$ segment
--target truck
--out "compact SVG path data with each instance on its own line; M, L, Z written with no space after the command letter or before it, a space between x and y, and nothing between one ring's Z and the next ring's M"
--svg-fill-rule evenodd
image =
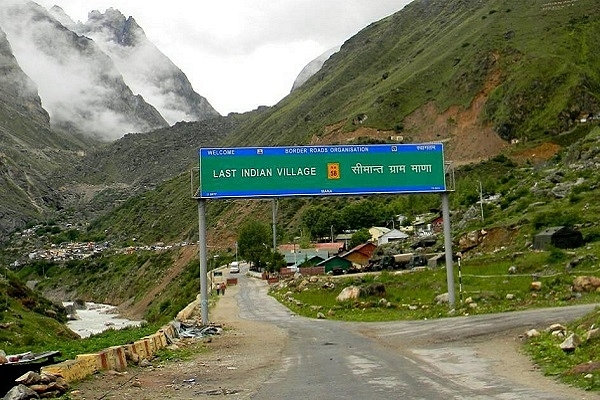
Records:
M380 270L411 269L420 266L428 266L428 259L423 255L415 253L402 253L404 254L389 255L385 255L378 260L374 262L376 269Z

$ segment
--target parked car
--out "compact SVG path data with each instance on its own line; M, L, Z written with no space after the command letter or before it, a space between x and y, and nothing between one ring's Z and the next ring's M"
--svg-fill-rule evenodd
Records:
M239 273L240 271L239 262L238 262L235 261L230 264L230 273Z

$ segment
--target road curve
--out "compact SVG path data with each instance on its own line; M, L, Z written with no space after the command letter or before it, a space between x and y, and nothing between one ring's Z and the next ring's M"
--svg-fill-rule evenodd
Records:
M421 321L401 321L381 323L354 323L313 319L297 316L268 295L264 281L240 275L237 297L240 318L258 320L276 325L288 332L289 339L279 366L251 398L256 400L269 399L303 400L308 399L479 399L517 400L526 399L591 399L599 396L560 385L534 371L536 379L530 380L510 374L497 373L503 366L503 357L496 358L497 352L516 351L509 346L495 351L489 346L499 344L498 336L509 340L531 328L543 328L552 323L565 323L584 315L594 309L596 305L589 305ZM268 349L268 337L264 346Z

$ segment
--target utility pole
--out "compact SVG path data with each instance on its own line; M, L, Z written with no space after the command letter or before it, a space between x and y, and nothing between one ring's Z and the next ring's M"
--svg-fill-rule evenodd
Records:
M484 221L484 217L483 202L482 181L479 181L479 189L480 201L481 219L482 223Z

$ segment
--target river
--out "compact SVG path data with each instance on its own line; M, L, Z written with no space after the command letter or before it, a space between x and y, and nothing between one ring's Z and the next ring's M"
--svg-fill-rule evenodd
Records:
M139 326L144 321L135 321L119 317L116 306L86 302L87 309L83 310L77 310L77 317L80 319L68 321L67 325L71 330L78 334L83 338L99 333L109 329L120 329L132 326ZM64 306L72 305L72 302L63 302Z

